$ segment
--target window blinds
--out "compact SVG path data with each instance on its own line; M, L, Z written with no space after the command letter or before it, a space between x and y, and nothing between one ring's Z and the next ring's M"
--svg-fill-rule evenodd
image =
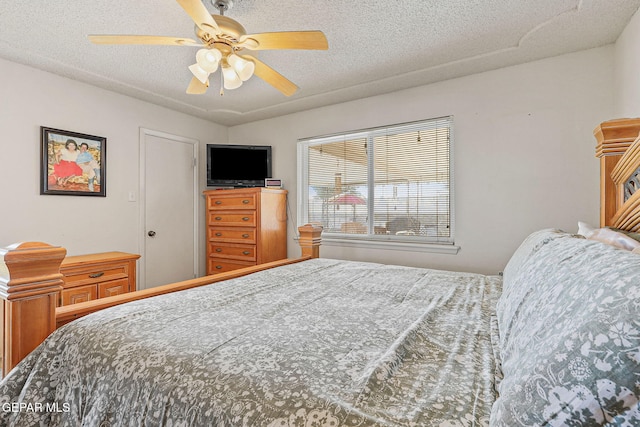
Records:
M316 138L302 141L303 162L306 166L301 178L306 181L305 221L322 223L326 233L340 233L381 240L418 240L428 242L452 243L451 223L450 182L451 170L450 165L452 117L446 117L401 125L371 129L353 133Z

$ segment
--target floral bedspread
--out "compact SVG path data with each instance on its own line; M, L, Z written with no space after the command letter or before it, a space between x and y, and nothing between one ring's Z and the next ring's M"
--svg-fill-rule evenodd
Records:
M504 291L497 305L497 317L500 334L501 365L504 377L498 388L500 395L493 408L491 425L497 427L542 426L608 426L631 427L640 426L640 255L555 230L542 230L531 235L516 252L504 271Z
M493 380L495 365L490 334L495 305L500 292L501 278L377 264L318 259L257 273L252 276L127 304L90 315L57 330L0 383L0 424L20 426L288 426L487 426L495 397Z

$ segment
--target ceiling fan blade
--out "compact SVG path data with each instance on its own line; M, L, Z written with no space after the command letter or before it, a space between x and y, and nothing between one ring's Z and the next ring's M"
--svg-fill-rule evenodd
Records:
M291 96L297 91L298 87L292 82L270 67L253 56L247 55L239 55L244 59L251 61L255 64L255 69L254 74L287 96Z
M204 84L199 80L197 78L193 77L186 91L187 94L204 94L207 90L209 86L209 81L207 80L206 84Z
M318 50L328 50L328 42L323 32L319 31L292 31L288 32L275 32L241 35L238 46L253 50L293 49Z
M167 45L190 46L202 46L202 44L191 39L185 38L162 36L136 35L89 35L88 37L90 41L96 44L132 44L155 45Z
M209 12L200 0L176 0L192 19L199 28L206 32L214 34L220 34L221 32L217 24Z

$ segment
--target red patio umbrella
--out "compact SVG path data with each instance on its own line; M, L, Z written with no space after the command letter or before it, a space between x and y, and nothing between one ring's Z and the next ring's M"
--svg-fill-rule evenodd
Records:
M329 203L333 204L354 205L362 205L366 204L366 200L358 195L346 193L342 193L335 196L329 199Z
M341 193L327 200L330 204L339 205L353 205L353 213L354 217L353 220L355 223L356 211L356 205L366 205L366 200L362 197L358 195L354 194L346 193Z

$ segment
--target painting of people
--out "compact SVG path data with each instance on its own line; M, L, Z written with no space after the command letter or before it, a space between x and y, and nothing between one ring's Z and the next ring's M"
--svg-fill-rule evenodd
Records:
M54 194L106 196L106 138L45 127L41 127L41 194Z

